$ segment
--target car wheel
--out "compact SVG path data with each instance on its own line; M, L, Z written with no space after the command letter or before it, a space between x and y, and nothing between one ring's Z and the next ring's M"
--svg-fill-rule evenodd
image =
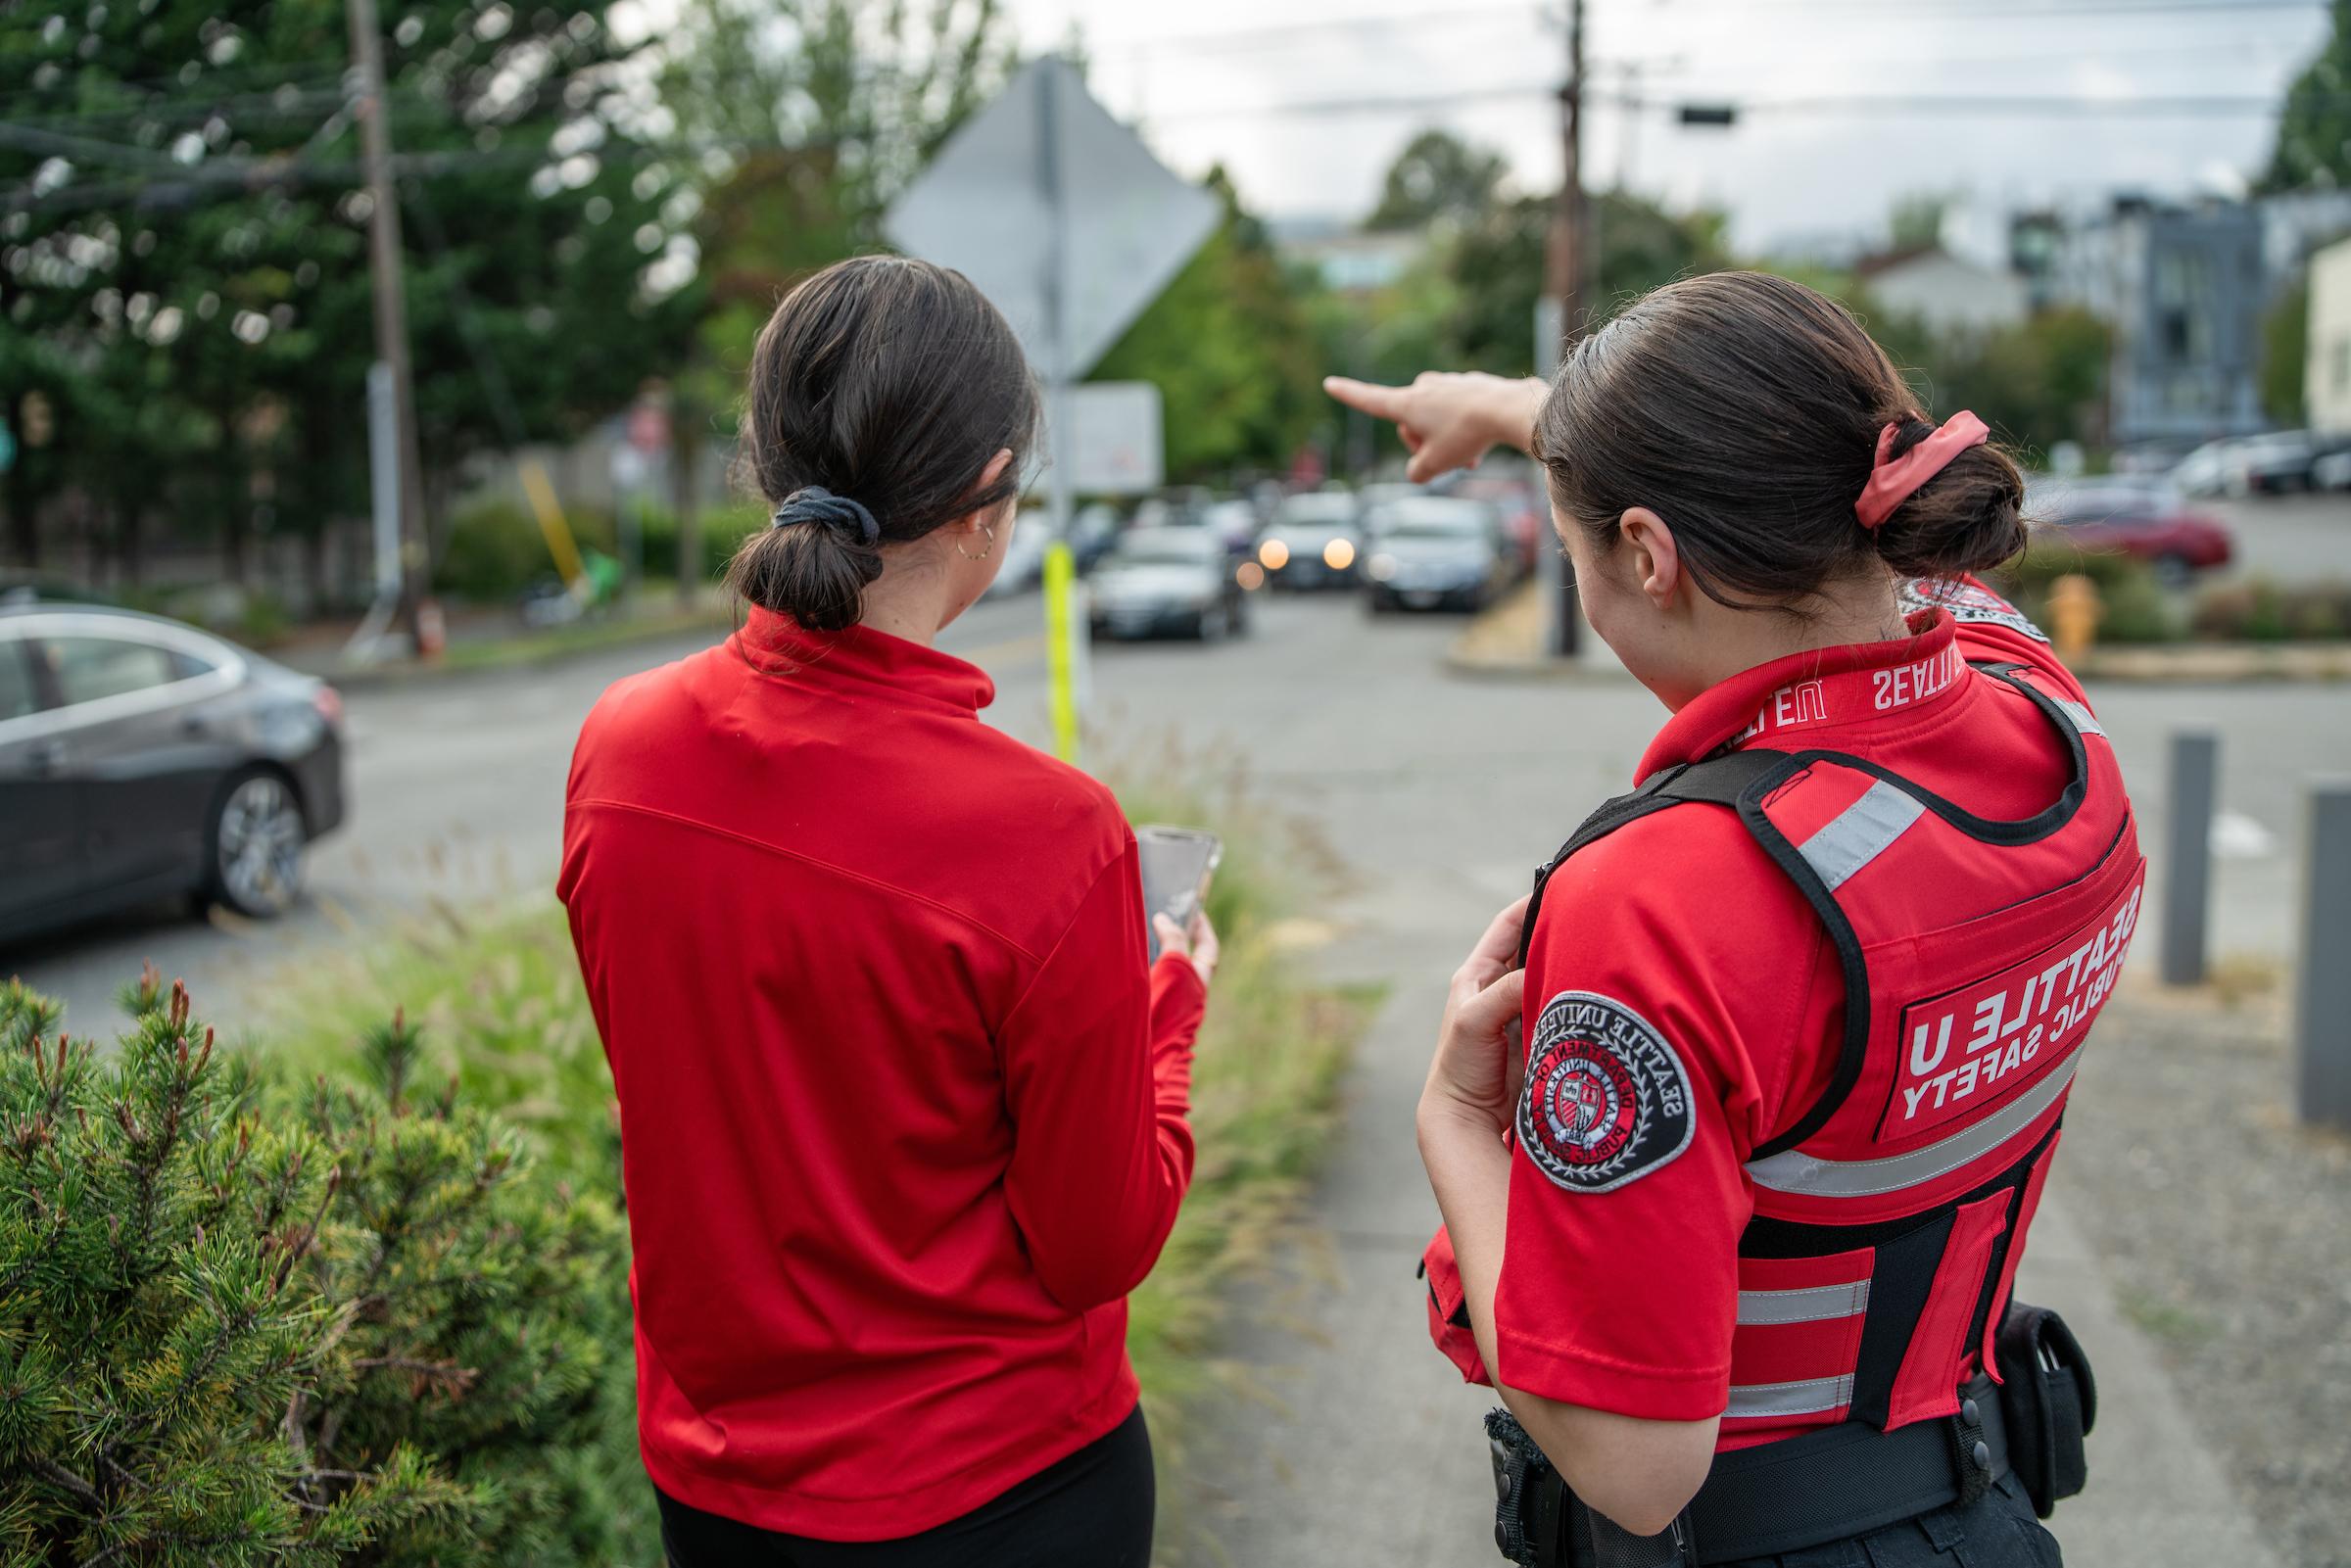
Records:
M208 837L206 893L240 914L254 918L273 918L289 909L300 892L308 835L302 808L288 782L277 773L257 769L235 776L224 789L215 811Z

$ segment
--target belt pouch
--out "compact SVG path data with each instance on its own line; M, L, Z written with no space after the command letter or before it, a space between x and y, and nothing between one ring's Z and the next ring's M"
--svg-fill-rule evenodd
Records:
M2094 1423L2096 1397L2092 1371L2076 1338L2053 1310L2012 1302L1995 1337L1995 1355L2001 1378L2000 1399L2007 1438L2009 1463L2024 1486L2039 1518L2049 1517L2057 1500L2081 1493L2087 1477L2084 1439Z

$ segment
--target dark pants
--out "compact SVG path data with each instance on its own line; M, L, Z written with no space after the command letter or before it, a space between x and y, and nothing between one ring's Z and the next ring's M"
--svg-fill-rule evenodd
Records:
M657 1492L664 1548L671 1568L1145 1568L1150 1559L1155 1506L1155 1481L1148 1432L1139 1406L1114 1431L1031 1477L969 1514L915 1536L873 1543L834 1543L770 1532L695 1509Z
M2012 1475L2003 1477L1971 1508L1947 1507L1865 1536L1779 1555L1750 1559L1732 1568L2062 1568L2058 1544L2037 1519L2021 1486Z

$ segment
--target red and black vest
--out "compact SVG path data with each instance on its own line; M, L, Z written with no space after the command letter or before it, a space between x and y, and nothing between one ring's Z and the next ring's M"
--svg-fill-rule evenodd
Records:
M2046 808L2021 821L1985 820L1866 759L1830 750L1741 750L1666 769L1596 812L1539 877L1521 946L1522 964L1549 875L1571 854L1641 816L1695 802L1731 810L1808 900L1836 945L1846 989L1845 1029L1826 1090L1748 1161L1754 1212L1741 1239L1738 1311L1722 1447L1850 1420L1886 1430L1956 1411L1962 1383L1994 1366L1991 1349L2048 1168L2085 1036L2115 982L2138 914L2144 868L2129 802L2105 732L2084 705L2039 689L2027 666L1976 665L2034 701L2070 754L2069 783Z

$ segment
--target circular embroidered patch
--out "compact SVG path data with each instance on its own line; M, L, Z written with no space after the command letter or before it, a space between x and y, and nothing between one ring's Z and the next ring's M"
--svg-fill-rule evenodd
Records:
M1670 1162L1688 1146L1695 1128L1689 1082L1677 1054L1654 1026L1622 1003L1595 993L1568 990L1552 998L1537 1019L1530 1043L1527 1073L1516 1118L1517 1140L1535 1164L1556 1184L1572 1191L1603 1192L1616 1188Z
M1940 608L1948 609L1956 621L2001 625L2045 643L2050 641L2043 632L2012 604L1983 587L1953 579L1919 577L1897 581L1897 599L1905 614Z

